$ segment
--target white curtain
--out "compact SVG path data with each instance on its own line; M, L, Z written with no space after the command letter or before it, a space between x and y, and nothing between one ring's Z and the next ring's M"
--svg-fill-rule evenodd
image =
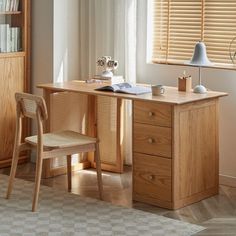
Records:
M108 55L119 61L119 67L115 74L123 75L126 81L134 83L136 82L136 36L137 0L79 0L80 21L79 24L79 68L80 78L85 79L92 77L97 73L96 64L97 57ZM127 102L125 108L125 142L124 147L125 161L127 164L131 164L131 146L132 148L131 139L132 133L131 126L131 107L129 102Z

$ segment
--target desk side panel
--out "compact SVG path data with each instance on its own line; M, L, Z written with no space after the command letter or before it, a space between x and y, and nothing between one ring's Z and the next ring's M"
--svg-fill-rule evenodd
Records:
M123 171L123 153L122 148L124 144L123 125L123 102L119 99L101 96L97 97L97 138L99 139L100 147L100 152L101 162L102 169L113 172L122 173ZM95 163L92 164L95 166Z
M218 193L219 164L218 125L218 99L209 99L209 100L192 103L185 105L175 106L174 110L173 139L173 200L174 208L179 208L194 202L199 201L207 197L214 195Z

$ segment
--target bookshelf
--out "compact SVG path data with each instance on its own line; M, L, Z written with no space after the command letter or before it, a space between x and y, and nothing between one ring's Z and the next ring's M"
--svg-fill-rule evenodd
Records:
M1 13L0 11L0 15L8 15L21 14L21 11L2 11Z
M10 166L11 162L14 142L16 110L15 105L15 100L14 96L15 92L30 92L30 38L31 0L0 0L0 108L0 164L0 168ZM23 137L29 134L30 128L29 120L24 120L22 128ZM27 153L22 153L18 162L25 162L29 159ZM5 5L6 4L10 4L10 8Z

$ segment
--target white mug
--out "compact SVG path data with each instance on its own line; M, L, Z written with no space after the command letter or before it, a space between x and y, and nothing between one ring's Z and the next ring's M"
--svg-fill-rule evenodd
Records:
M161 95L165 93L165 89L163 85L153 85L151 86L152 90L152 95L156 96L157 95Z

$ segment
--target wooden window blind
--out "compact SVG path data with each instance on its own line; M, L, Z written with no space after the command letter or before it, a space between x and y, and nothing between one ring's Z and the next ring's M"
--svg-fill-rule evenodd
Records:
M229 49L230 43L235 36L236 38L236 0L153 0L152 12L153 18L153 38L152 61L155 63L182 64L191 59L196 42L202 41L206 44L208 57L214 63L218 63L224 65L232 64L229 54Z

